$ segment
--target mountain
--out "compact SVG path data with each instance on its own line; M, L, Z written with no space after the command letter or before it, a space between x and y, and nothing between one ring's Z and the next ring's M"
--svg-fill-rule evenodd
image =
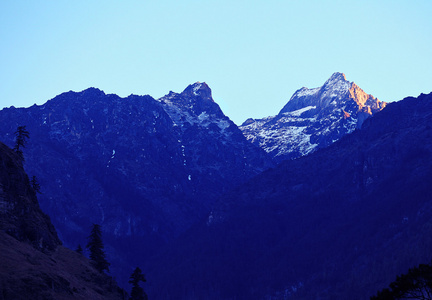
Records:
M124 293L108 275L98 273L84 256L62 246L56 232L47 215L43 213L39 206L36 193L30 185L27 175L24 171L21 161L17 154L0 142L0 275L0 298L18 300L23 299L123 299Z
M210 89L206 83L196 83L189 86L181 93L171 93L157 100L149 96L131 96L124 98L92 88L79 92L69 92L61 94L43 105L26 108L6 108L0 111L0 139L12 146L14 142L14 132L18 126L25 125L30 134L28 145L24 148L25 166L28 173L37 177L41 186L40 204L51 217L62 240L67 246L75 248L79 244L84 244L93 223L100 224L104 233L108 255L113 273L120 279L126 280L135 266L140 265L160 246L173 239L207 214L216 199L224 192L272 166L271 160L263 150L249 143L235 124L225 116L212 98Z
M355 83L347 81L345 75L337 72L326 81L322 87L310 89L304 87L298 90L294 94L278 115L261 119L248 119L239 127L247 139L262 148L278 162L287 159L293 159L310 153L320 148L326 147L357 128L361 128L364 120L387 106L385 102L380 101L371 95L367 94Z
M432 93L388 104L385 109L365 121L361 129L345 136L328 147L294 160L287 160L253 178L244 184L224 195L205 220L192 228L154 260L147 274L154 280L149 296L158 299L367 299L394 280L396 275L407 272L408 268L430 261L432 245L432 147Z
M31 187L27 175L24 171L19 157L6 146L0 142L0 164L3 168L0 168L0 207L2 208L0 212L0 230L20 241L29 243L34 247L42 251L51 251L61 244L56 232L48 216L41 211L35 192Z

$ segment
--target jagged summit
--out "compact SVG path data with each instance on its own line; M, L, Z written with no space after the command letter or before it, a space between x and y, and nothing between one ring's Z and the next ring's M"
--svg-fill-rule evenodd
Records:
M347 80L345 74L336 71L321 87L311 89L304 87L296 91L278 115L257 120L248 119L240 128L247 138L261 147L278 161L285 159L294 158L307 154L318 148L327 146L347 134L361 127L365 119L384 108L386 103L365 92L356 84Z
M171 92L157 100L162 103L165 110L169 115L175 124L180 126L186 122L190 124L207 124L211 120L220 124L226 124L220 127L230 126L232 122L225 116L217 103L213 100L210 87L204 82L197 82L187 86L182 93Z
M210 87L204 82L196 82L196 83L189 85L181 94L191 97L196 97L198 96L204 99L207 99L213 101Z
M94 87L90 87L81 91L72 91L72 90L60 94L41 105L36 105L36 107L40 107L42 109L56 107L61 107L65 105L69 106L69 109L75 108L78 109L83 109L96 103L99 102L102 110L106 101L105 97L109 97L110 99L117 98L119 99L120 97L114 94L107 94L102 90Z
M345 74L339 72L335 72L331 76L321 87L311 89L304 87L296 91L288 102L280 112L279 114L281 114L297 110L304 107L311 106L315 106L319 111L330 106L334 107L344 103L349 100L353 100L357 103L360 111L365 106L368 99L379 100L371 95L366 94L360 87L353 82L347 81ZM384 108L379 105L375 105L370 100L373 112Z
M102 97L106 95L106 93L102 90L98 88L94 87L90 87L78 92L74 91L70 90L72 91L65 92L55 97L55 98L62 97L69 97L69 95L76 95L78 99L79 98L84 97L91 98L98 97Z
M335 84L333 83L342 82L347 82L346 75L344 73L338 72L336 72L332 74L330 78L326 81L324 85Z
M100 94L105 95L105 92L98 88L94 87L90 87L80 92L79 93L83 95L90 94Z
M343 91L353 83L348 81L347 82L346 76L344 73L338 72L334 72L330 77L324 84L322 87L314 88L310 89L306 87L302 87L302 88L296 91L292 97L296 96L300 97L305 96L316 94L318 92L322 89L327 90L339 90Z

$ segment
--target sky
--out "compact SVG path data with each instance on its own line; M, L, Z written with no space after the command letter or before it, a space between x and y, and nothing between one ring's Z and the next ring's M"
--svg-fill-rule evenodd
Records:
M348 81L354 81L366 92L388 102L432 92L432 0L390 1L345 1L269 0L261 1L193 0L87 1L75 0L1 0L0 5L0 107L27 107L36 104L40 105L59 94L72 90L77 92L92 86L125 98L131 94L161 97L170 91L181 92L191 83L206 82L212 90L213 99L219 104L226 115L239 125L248 118L260 118L277 114L294 92L302 87L312 88L321 86L334 72L344 72Z

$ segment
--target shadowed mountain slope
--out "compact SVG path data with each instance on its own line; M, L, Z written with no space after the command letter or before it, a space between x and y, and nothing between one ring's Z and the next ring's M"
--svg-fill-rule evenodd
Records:
M30 135L28 145L24 150L25 166L30 176L36 175L41 185L40 203L42 208L50 215L62 241L67 245L74 248L79 244L84 244L92 223L101 224L113 272L119 278L127 278L135 266L140 265L160 246L176 237L209 212L215 200L224 192L272 166L272 162L264 151L248 142L234 123L225 116L212 98L210 88L204 83L196 83L189 86L181 93L170 92L166 97L156 100L149 96L131 96L123 98L92 88L79 92L67 92L56 97L43 105L26 108L7 108L0 111L0 139L13 146L13 133L19 125L26 125Z
M84 256L62 246L56 232L47 215L43 213L39 207L35 192L30 185L28 178L23 169L21 161L17 154L0 142L0 299L9 299L13 300L26 299L124 299L125 294L109 276L98 273Z
M407 271L409 267L430 261L432 257L432 193L430 186L432 179L432 93L390 104L386 109L365 121L361 129L342 138L337 142L308 156L283 162L273 169L264 172L221 198L219 204L202 224L193 228L155 262L149 275L155 280L151 296L157 299L187 299L191 297L211 299L367 299L394 279L396 275Z

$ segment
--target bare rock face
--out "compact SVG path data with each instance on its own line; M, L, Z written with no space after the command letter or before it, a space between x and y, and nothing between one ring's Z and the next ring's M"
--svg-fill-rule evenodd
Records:
M341 73L335 73L325 82L322 87L310 89L304 87L296 91L289 101L276 116L255 120L249 119L239 127L248 140L264 149L268 153L278 162L287 159L292 159L302 156L329 145L348 133L352 132L357 128L361 128L364 120L384 108L387 104L366 93L354 83L347 81L345 75Z
M7 233L20 241L29 243L40 250L52 251L61 243L56 232L47 215L43 213L39 206L35 192L30 185L28 177L23 168L21 160L17 154L12 151L4 144L0 143L0 230Z

